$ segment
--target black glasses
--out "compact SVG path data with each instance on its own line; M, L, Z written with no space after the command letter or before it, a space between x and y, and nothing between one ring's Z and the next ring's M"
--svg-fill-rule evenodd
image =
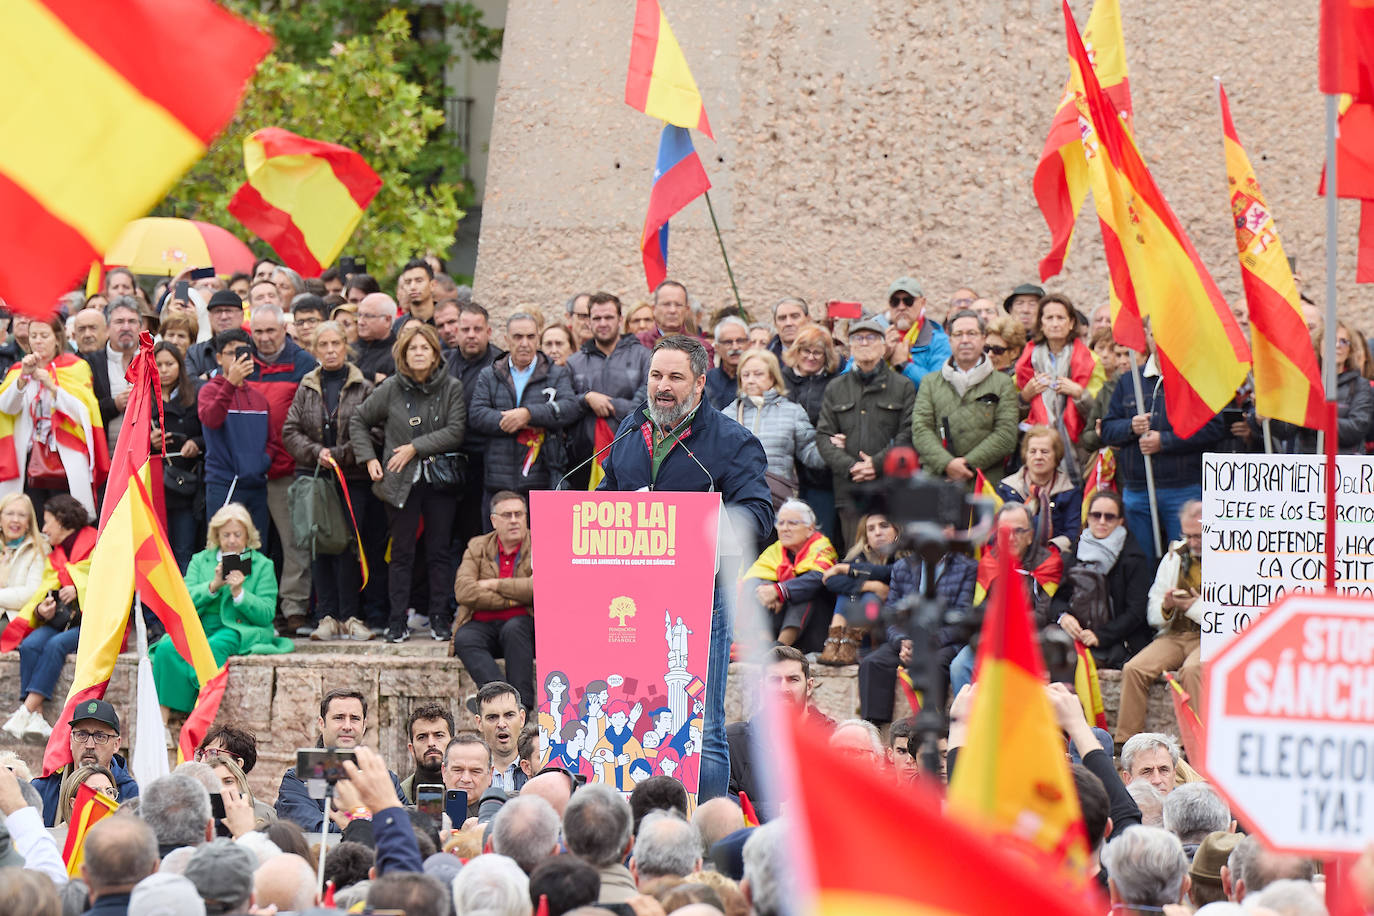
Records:
M1008 352L1010 348L1005 346L997 346L988 344L984 346L983 351L986 354L990 354L1000 356Z
M1121 517L1118 513L1108 512L1090 511L1088 514L1090 519L1098 521L1115 521Z
M889 302L890 306L911 306L915 304L916 299L909 295L898 295L890 298Z
M100 732L91 732L83 730L76 730L71 733L71 737L79 744L85 744L93 740L96 745L102 746L112 739L117 739L118 735Z

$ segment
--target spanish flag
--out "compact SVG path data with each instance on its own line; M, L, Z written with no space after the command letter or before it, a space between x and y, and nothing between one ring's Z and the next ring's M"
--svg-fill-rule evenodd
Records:
M1001 567L983 625L976 666L977 689L969 719L968 742L959 755L949 788L949 812L972 826L1012 841L1062 873L1068 882L1083 881L1090 851L1075 788L1066 760L1064 742L1045 691L1045 671L1033 628L1030 604L1013 567L1009 530L1000 528L997 552ZM1014 759L1006 754L1007 748L1018 748Z
M1340 99L1337 147L1337 196L1362 200L1357 263L1357 283L1374 282L1374 102L1356 100L1347 94ZM1325 165L1317 193L1324 195L1326 186Z
M1046 916L1085 916L1103 911L1105 905L1083 886L1082 872L1075 883L1057 881L980 829L942 813L937 791L923 779L899 787L883 766L862 763L830 747L825 732L809 720L779 715L782 745L772 758L784 771L781 784L789 787L789 834L797 868L798 912L818 916L953 916L1007 916L1010 912ZM965 770L967 748L959 759L956 774Z
M53 435L58 446L84 453L91 471L93 487L105 481L110 468L110 459L103 421L93 388L90 366L83 358L71 353L61 353L54 358L46 369L57 384L58 392L54 400L52 416ZM17 444L13 438L15 423L14 415L0 413L0 479L13 479L20 474ZM18 383L23 367L17 362L9 369L0 385L0 391Z
M100 792L82 783L77 789L73 799L73 806L62 856L67 868L68 875L73 878L81 878L81 867L84 857L84 844L86 836L95 824L118 809L119 803Z
M1319 51L1319 84L1321 93L1337 95L1347 94L1359 101L1374 102L1374 0L1322 0Z
M1228 187L1244 290L1250 314L1256 409L1259 414L1314 429L1322 427L1324 396L1317 360L1300 307L1298 292L1274 221L1251 164L1234 127L1226 93L1218 81L1219 100L1223 125Z
M231 118L247 82L272 40L210 0L6 0L0 7L0 83L10 87L0 121L0 249L7 253L0 266L0 295L13 309L41 317L51 314L56 297L74 287L130 220L144 215L185 171L203 156L211 140ZM194 36L194 52L187 50L188 36Z
M317 276L335 260L359 224L364 210L382 187L382 180L360 154L340 145L304 138L279 127L259 129L243 140L246 180L228 204L229 212L272 247L290 267L306 276Z
M669 221L672 217L711 187L701 162L693 146L688 130L668 124L662 130L648 208L640 241L643 264L648 288L652 291L667 277Z
M605 476L603 467L604 455L614 438L614 431L607 420L601 417L596 417L593 434L593 445L594 459L592 464L587 490L592 491L596 490L600 482Z
M637 5L625 95L625 102L635 109L679 127L700 130L713 139L702 98L682 51L657 0L638 0Z
M1092 501L1095 495L1102 490L1116 492L1117 488L1115 480L1116 466L1115 454L1113 448L1104 446L1095 455L1084 478L1081 514L1081 524L1086 526Z
M1170 423L1181 438L1192 436L1233 399L1249 372L1250 352L1243 333L1179 221L1155 183L1113 101L1102 91L1066 1L1064 11L1072 69L1083 92L1075 96L1083 137L1083 150L1088 166L1114 293L1121 303L1112 316L1117 341L1139 351L1144 349L1142 318L1149 317L1163 377Z
M1051 251L1039 262L1042 281L1060 273L1068 252L1078 213L1089 189L1088 165L1084 158L1077 108L1074 103L1075 85L1071 77L1059 103L1033 179L1033 189L1038 204L1051 233ZM1098 0L1090 13L1084 37L1099 82L1125 118L1131 117L1131 102L1119 0Z
M777 540L763 550L759 557L742 575L742 579L755 578L775 582L783 582L812 571L824 571L836 563L837 555L833 546L823 533L817 531L805 541L794 554L788 553Z
M198 616L153 507L150 486L149 440L152 402L157 381L150 334L141 334L140 349L129 369L130 395L104 500L99 537L90 559L90 580L100 585L87 593L73 679L64 707L49 739L42 764L46 776L71 762L68 723L77 704L103 697L123 643L135 592L162 622L176 650L194 666L202 686L227 676L215 662ZM189 743L192 751L202 735L185 726L180 734L184 754Z

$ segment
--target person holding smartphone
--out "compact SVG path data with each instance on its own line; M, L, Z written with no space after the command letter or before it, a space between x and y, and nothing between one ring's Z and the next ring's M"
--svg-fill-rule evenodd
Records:
M214 344L218 369L198 393L197 412L202 425L205 447L204 477L207 512L213 513L231 500L245 506L257 531L266 531L269 523L267 476L271 460L268 448L269 426L269 406L265 396L245 383L254 369L248 333L240 328L232 328L215 335Z

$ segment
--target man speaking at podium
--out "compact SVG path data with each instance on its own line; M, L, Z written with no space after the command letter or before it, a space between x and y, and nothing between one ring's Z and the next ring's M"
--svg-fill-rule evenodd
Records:
M762 445L745 427L724 416L702 397L710 361L702 342L680 334L660 338L653 347L647 386L647 403L637 406L622 424L603 462L604 478L597 489L616 491L669 490L720 492L729 525L723 526L723 534L733 528L733 545L722 538L720 569L714 592L705 705L705 723L697 802L726 794L729 776L728 748L725 737L724 699L734 621L723 596L736 585L738 563L772 533L773 515L770 493L765 479L766 459Z

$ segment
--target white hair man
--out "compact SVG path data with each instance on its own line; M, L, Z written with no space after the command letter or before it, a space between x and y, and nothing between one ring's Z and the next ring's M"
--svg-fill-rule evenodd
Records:
M1310 881L1315 874L1315 866L1312 860L1274 852L1265 848L1255 836L1246 836L1238 842L1228 858L1227 864L1221 868L1221 880L1228 899L1237 903L1281 880Z
M1135 780L1126 786L1127 791L1136 803L1141 812L1142 824L1146 826L1162 826L1163 820L1163 809L1164 795L1150 783L1144 780Z
M318 904L315 871L305 859L295 854L283 854L271 858L256 869L253 880L255 902L258 907L276 906L278 912L302 912Z
M1163 829L1140 826L1132 826L1102 850L1102 862L1109 874L1108 885L1113 912L1122 912L1139 916L1159 912L1162 907L1184 903L1188 888L1188 860L1177 837Z
M561 821L549 801L539 797L522 795L506 802L493 820L492 835L492 852L512 858L527 876L542 860L558 852Z
M499 854L485 854L470 860L452 881L453 910L458 913L480 913L484 916L530 916L532 908L529 896L529 883L527 875L513 859Z
M881 735L877 728L869 721L855 718L843 721L836 726L829 739L829 745L847 755L859 758L868 763L876 763L884 759L885 751Z
M1179 838L1190 860L1198 847L1208 834L1229 829L1231 825L1231 813L1228 805L1211 786L1203 782L1193 782L1179 786L1164 799L1162 815L1162 827Z
M1160 733L1147 733L1143 732L1132 736L1121 745L1121 775L1123 783L1128 786L1139 780L1147 782L1166 796L1174 789L1177 769L1180 758L1179 746L1171 736Z
M666 876L686 877L702 868L701 836L698 829L673 812L654 811L646 815L641 822L629 866L637 885L641 887L649 881Z
M629 804L620 792L605 784L589 784L574 793L564 814L563 822L564 840L570 852L584 859L599 870L601 889L598 905L625 903L638 892L634 878L621 862L631 850L633 815Z
M787 908L785 902L792 888L789 871L786 831L788 827L784 820L774 820L753 831L743 848L743 878L739 888L750 906L752 916L782 916Z
M1310 881L1291 879L1281 879L1271 884L1260 893L1250 896L1245 909L1255 913L1273 913L1277 916L1327 916L1328 911L1322 895Z

